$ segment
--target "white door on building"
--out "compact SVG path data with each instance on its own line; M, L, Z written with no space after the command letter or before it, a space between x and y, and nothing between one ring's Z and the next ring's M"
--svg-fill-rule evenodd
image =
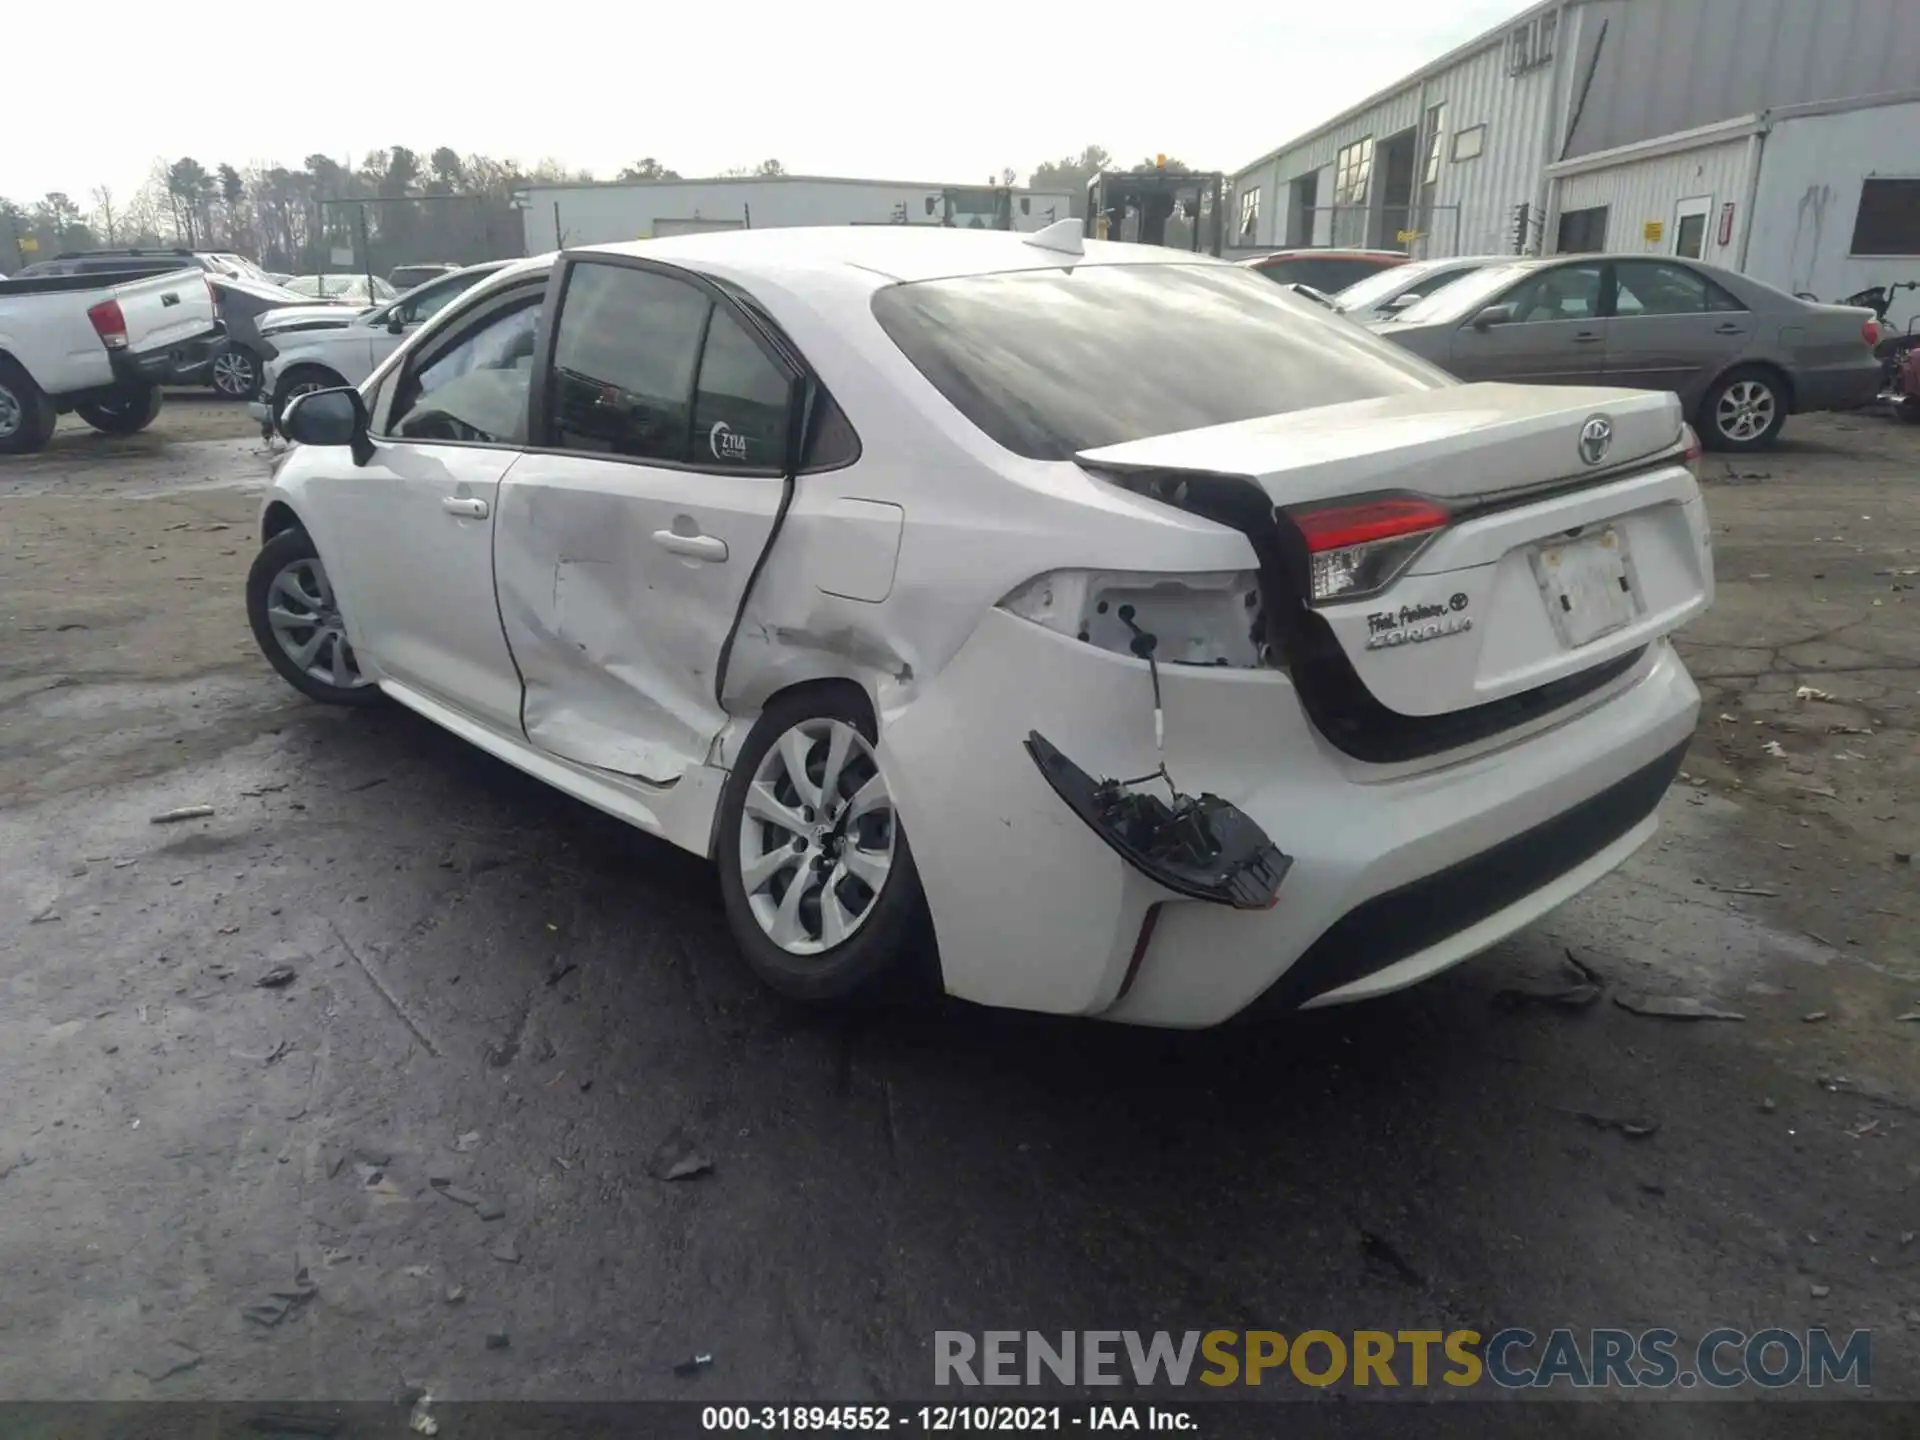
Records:
M1706 246L1709 221L1713 206L1713 196L1684 198L1675 204L1672 253L1681 258L1703 259Z

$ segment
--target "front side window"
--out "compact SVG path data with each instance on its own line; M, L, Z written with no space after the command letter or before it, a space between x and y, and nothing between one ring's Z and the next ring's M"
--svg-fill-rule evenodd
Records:
M542 297L537 292L524 297L510 309L486 319L447 348L436 349L423 367L409 370L396 391L385 433L396 439L456 441L517 445L525 443L530 381Z
M894 285L876 293L872 310L884 331L942 396L990 438L1017 454L1040 460L1068 460L1083 449L1284 412L1445 386L1449 379L1414 356L1295 296L1246 267L1129 263L974 276Z
M1537 272L1503 296L1500 303L1513 306L1515 323L1538 323L1591 320L1599 316L1603 266L1597 263L1555 267Z

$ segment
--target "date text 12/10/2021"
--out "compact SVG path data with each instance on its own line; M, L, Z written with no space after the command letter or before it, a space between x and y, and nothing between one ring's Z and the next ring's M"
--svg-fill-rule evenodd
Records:
M701 1411L701 1428L706 1431L748 1433L851 1431L916 1433L1126 1431L1193 1434L1201 1429L1190 1408L1173 1406L1088 1403L1071 1405L991 1405L987 1404L887 1405L846 1405L706 1406Z

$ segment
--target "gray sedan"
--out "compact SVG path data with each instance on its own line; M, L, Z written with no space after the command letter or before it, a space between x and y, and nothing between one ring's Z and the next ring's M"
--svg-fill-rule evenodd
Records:
M1872 402L1880 380L1872 311L1808 302L1741 275L1697 262L1663 257L1587 255L1516 261L1472 273L1372 329L1464 379L1629 387L1677 392L1706 445L1736 452L1772 445L1790 412L1851 408Z

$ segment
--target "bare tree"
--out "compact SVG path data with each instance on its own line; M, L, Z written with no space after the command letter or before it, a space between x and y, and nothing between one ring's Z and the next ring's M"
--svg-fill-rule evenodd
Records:
M114 194L111 187L103 184L94 188L90 193L94 203L93 223L96 229L103 234L108 248L117 245L117 232Z

